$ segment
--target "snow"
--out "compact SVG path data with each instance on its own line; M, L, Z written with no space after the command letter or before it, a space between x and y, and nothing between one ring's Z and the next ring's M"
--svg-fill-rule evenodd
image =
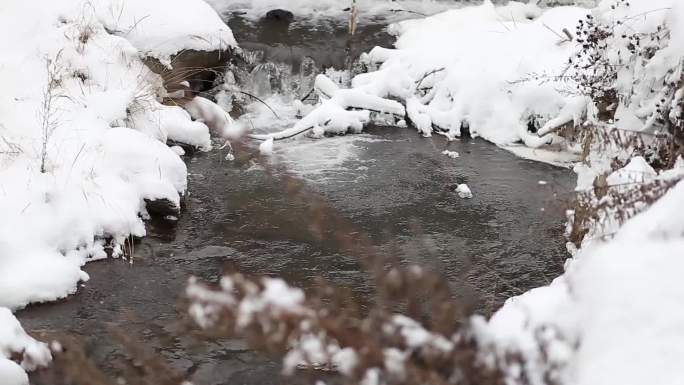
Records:
M45 348L24 335L8 309L14 310L35 302L52 301L74 293L78 283L90 279L81 268L86 262L107 257L106 247L117 257L123 256L123 245L129 236L144 236L145 200L167 200L177 207L187 188L187 170L177 151L166 146L167 139L192 145L204 150L211 149L209 129L204 123L192 120L182 108L162 105L159 98L165 94L161 78L149 70L142 61L142 57L154 57L170 65L172 56L182 49L222 50L235 44L232 34L213 9L201 0L130 1L112 0L78 1L56 0L37 4L11 1L0 3L0 34L13 38L0 40L0 81L4 90L0 98L0 211L4 215L0 224L0 346L0 377L24 384L26 375L5 359L10 352L25 352L24 371L48 361Z
M270 138L279 140L288 138L311 131L317 136L322 136L322 133L336 134L355 133L360 133L365 125L371 121L371 111L382 114L391 114L399 116L403 116L405 112L404 107L398 102L352 89L340 89L328 76L320 74L316 77L314 89L324 101L292 127L274 134L261 135L255 134L250 136L254 139L265 140ZM355 109L366 109L359 111Z
M607 183L610 185L621 185L652 182L657 176L656 171L650 166L644 158L640 156L637 156L632 158L626 166L610 174L607 178Z
M259 147L259 152L264 155L269 155L273 153L274 139L272 138L268 138L268 139L261 143Z
M200 96L196 96L184 105L184 108L196 122L204 123L214 134L220 137L232 138L236 138L244 134L241 126L237 125L226 111L218 105L210 100Z
M316 80L316 90L323 101L294 126L272 136L277 139L313 130L315 134L358 133L367 123L380 121L392 125L409 118L413 126L424 136L440 133L450 139L460 136L463 127L467 127L471 135L505 146L521 142L530 147L540 147L551 143L556 137L552 134L540 136L528 130L528 122L533 119L541 124L568 121L578 122L586 109L587 99L568 95L565 83L560 76L567 69L569 57L577 51L577 46L562 35L563 29L572 29L589 11L579 7L559 7L544 10L533 4L510 2L504 6L496 6L488 1L481 5L450 10L427 18L403 21L389 26L389 32L398 36L394 49L377 47L360 58L372 70L353 77L351 89L340 89L332 80L321 74Z
M562 72L569 56L575 49L574 44L562 43L560 38L549 30L560 31L564 28L571 28L587 11L581 8L563 7L543 11L535 6L512 2L503 7L496 7L486 1L484 5L445 12L422 20L410 20L393 25L391 31L398 35L395 52L378 54L374 49L366 59L372 63L382 63L379 70L361 81L355 79L355 84L366 83L364 87L386 92L407 101L408 115L423 135L430 135L435 125L446 131L448 137L460 136L461 125L468 125L471 134L503 145L521 141L535 148L541 141L527 131L526 122L531 115L550 120L561 113L569 101L554 81L543 82L527 79L533 74L558 74ZM386 83L393 78L396 84L408 84L409 88L397 89ZM418 89L422 87L432 88L424 95Z
M442 151L442 154L450 158L455 159L459 158L460 156L460 154L458 152L454 151L453 151L446 150Z
M0 359L0 376L7 385L29 385L29 380L28 376L24 370L17 364L10 360L4 359Z
M478 316L472 321L485 363L505 369L508 383L593 385L598 384L679 384L684 377L681 361L684 356L684 335L678 326L684 322L684 311L680 310L684 295L681 279L684 224L679 213L684 207L684 182L681 182L683 161L679 158L672 169L657 173L645 158L634 154L632 149L609 144L601 148L592 148L587 161L574 166L578 176L578 191L593 191L595 178L605 175L605 185L619 190L629 187L649 186L660 181L677 184L646 210L644 201L639 203L641 212L622 225L611 222L610 214L605 214L606 233L616 233L604 240L593 239L583 245L565 265L565 273L548 286L535 289L510 300L488 321ZM627 7L615 1L605 0L592 13L594 20L614 27L614 36L609 39L606 56L613 64L620 63L614 85L620 94L615 121L606 123L607 129L615 127L626 131L653 131L653 116L663 99L675 109L681 101L679 91L672 95L653 87L654 82L664 83L674 73L677 78L681 75L682 46L679 38L684 30L682 3L671 0L632 0ZM651 58L632 57L625 49L623 34L640 33L644 36L658 30L659 25L671 31L672 38L658 42L659 48ZM614 170L611 166L612 161L620 161L625 165ZM599 124L594 117L588 116L590 123Z
M469 199L473 197L473 196L472 192L467 184L459 184L456 189L456 191L460 198L467 199Z
M442 335L436 333L432 333L424 329L422 325L413 319L400 315L395 315L392 319L392 323L385 326L385 332L390 335L395 334L396 328L404 339L407 346L412 349L416 349L423 348L427 346L447 352L451 351L454 347L454 344Z
M568 168L572 168L581 160L581 156L574 149L568 148L567 149L550 147L546 148L532 148L522 145L505 145L500 147L512 153L521 158L532 160L549 164L559 167Z
M169 140L175 141L191 145L205 151L211 150L211 140L209 130L203 120L191 121L191 115L183 108L176 106L156 105L134 113L130 118L129 123L130 127L145 133L163 143Z
M164 64L171 65L173 55L183 50L211 51L216 50L226 50L237 45L230 28L226 26L217 13L204 0L148 0L142 1L120 0L90 0L85 8L92 7L99 21L112 33L126 38L141 54L155 58Z
M47 365L52 359L50 351L47 344L39 342L27 335L14 316L8 309L0 307L0 377L3 385L29 385L28 377L25 371L32 370ZM15 355L21 356L21 360L18 364L10 359Z
M584 251L574 259L565 275L555 281L551 286L533 290L517 298L509 300L483 330L483 340L492 342L498 355L521 350L529 364L529 373L540 375L554 365L561 368L562 383L583 384L641 384L645 383L676 384L684 377L684 371L680 364L684 351L684 334L678 332L678 325L684 322L684 312L678 310L684 294L680 284L682 261L679 255L684 245L679 235L675 237L654 236L653 232L643 231L646 223L656 224L664 206L673 211L672 197L683 194L681 184L650 211L637 217L622 230L613 242ZM542 327L558 331L548 343L564 353L555 359L543 357L537 334Z

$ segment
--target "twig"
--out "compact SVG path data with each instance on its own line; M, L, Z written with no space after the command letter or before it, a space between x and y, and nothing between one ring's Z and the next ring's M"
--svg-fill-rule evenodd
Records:
M447 68L443 67L441 67L427 73L421 77L421 79L416 82L416 88L419 88L423 81L428 77L437 73L445 70Z

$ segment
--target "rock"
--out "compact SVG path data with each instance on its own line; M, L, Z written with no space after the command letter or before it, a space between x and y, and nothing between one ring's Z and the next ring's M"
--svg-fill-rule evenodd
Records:
M213 86L215 80L224 73L227 66L232 56L232 52L227 46L225 50L207 51L184 50L178 53L171 58L172 68L167 67L154 58L148 57L144 59L146 65L154 72L160 75L164 81L164 85L168 92L172 94L180 90L186 91L185 97L191 98L202 92L210 90Z
M171 140L167 140L167 146L171 147L173 150L173 147L179 147L183 152L182 156L183 155L188 156L193 156L197 150L198 149L194 146L184 143ZM174 149L174 152L178 153L178 151Z
M265 17L265 20L269 21L287 23L291 23L294 19L294 14L289 11L281 9L273 9L275 10L268 11Z
M167 199L159 199L153 200L145 199L146 207L147 210L150 215L156 217L179 216L181 208L173 202Z
M461 125L460 128L460 136L466 138L471 137L470 128L470 127L469 123L464 121Z

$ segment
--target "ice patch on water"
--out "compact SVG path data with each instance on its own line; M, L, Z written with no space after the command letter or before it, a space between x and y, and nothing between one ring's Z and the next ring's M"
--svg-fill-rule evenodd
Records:
M360 159L366 148L366 144L385 140L372 135L362 134L354 135L333 137L322 140L303 137L292 140L279 142L274 149L274 157L277 164L282 166L290 172L308 181L318 183L324 183L335 181L357 183L366 179L369 167L374 161L370 159Z
M317 139L302 135L290 139L273 142L271 161L274 165L281 166L289 172L310 182L323 183L334 181L357 183L366 178L369 166L374 161L360 159L360 155L364 152L367 143L385 140L368 134L329 137L324 139ZM263 100L268 106L260 102L252 103L245 108L246 112L239 120L254 133L265 134L281 131L294 125L300 117L308 112L313 106L303 104L280 95L274 95Z

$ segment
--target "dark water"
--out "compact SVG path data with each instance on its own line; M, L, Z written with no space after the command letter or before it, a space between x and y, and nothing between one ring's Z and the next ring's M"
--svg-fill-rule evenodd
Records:
M70 334L82 337L93 360L112 374L126 356L107 331L112 325L152 347L176 369L187 374L199 385L289 383L278 377L278 363L248 350L240 340L203 342L193 337L179 322L185 312L178 299L190 274L209 281L216 280L226 262L237 262L243 272L278 275L305 286L320 275L363 295L371 290L355 255L344 252L340 245L311 229L308 202L291 198L284 175L301 175L309 192L320 197L342 218L350 222L358 233L370 238L379 252L433 268L444 275L473 298L479 312L487 314L511 296L545 284L560 273L565 258L562 205L556 193L564 194L574 186L571 171L524 160L483 141L467 139L448 143L441 137L422 138L412 129L373 128L363 137L327 138L317 144L306 138L278 145L282 150L271 162L277 170L270 174L248 156L250 149L241 149L236 162L226 162L221 151L199 154L189 159L190 185L184 213L175 228L150 227L150 235L135 247L133 264L118 260L93 263L85 267L92 279L77 294L62 302L31 307L17 314L27 330L43 335ZM464 201L453 190L458 183L468 183L475 198ZM353 152L339 161L310 162L329 155L331 149ZM440 154L446 147L462 155L455 160ZM235 28L238 39L247 42L254 30L245 27L245 37ZM306 46L310 53L316 44Z
M393 38L385 32L385 24L369 24L360 26L355 36L351 38L351 45L349 45L348 28L346 21L333 20L321 21L315 26L299 23L290 24L279 22L260 21L253 23L238 17L231 17L227 21L239 42L241 48L252 51L265 51L265 60L278 62L291 63L295 65L305 57L312 57L320 68L337 67L347 59L350 54L355 57L361 53L366 52L376 46L391 46Z

